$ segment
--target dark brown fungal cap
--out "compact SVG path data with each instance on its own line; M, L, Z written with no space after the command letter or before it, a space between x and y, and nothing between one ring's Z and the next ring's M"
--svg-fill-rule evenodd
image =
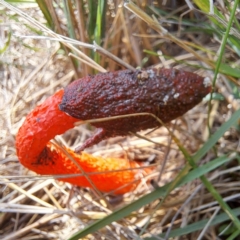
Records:
M150 113L155 115L165 123L166 123L182 115L195 106L211 91L211 84L209 78L205 78L193 73L175 69L149 68L148 69L135 71L127 70L98 74L94 76L89 76L75 81L66 87L62 101L58 108L71 116L83 120L95 119L137 113ZM136 132L144 129L153 128L160 125L158 121L150 116L136 116L95 123L93 125L98 128L96 134L86 141L80 150L89 147L105 138L120 135L126 135L130 132Z

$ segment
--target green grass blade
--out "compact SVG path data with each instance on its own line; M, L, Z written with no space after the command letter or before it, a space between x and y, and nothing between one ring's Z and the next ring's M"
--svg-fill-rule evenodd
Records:
M53 20L51 15L45 2L46 1L40 0L36 0L36 1L44 16L47 22L48 26L52 29L54 29L55 28Z
M2 48L0 48L0 54L3 54L7 49L10 44L11 40L11 36L12 36L11 32L9 31L7 36L7 40Z
M105 31L105 27L106 5L106 1L102 0L99 0L98 3L97 12L97 16L95 29L94 36L94 41L99 45L101 45L101 40ZM100 63L100 57L98 53L94 52L94 58L95 62Z
M218 202L222 209L226 212L229 217L233 222L236 227L240 230L240 223L239 219L235 216L233 211L232 210L228 205L222 198L220 194L218 192L208 180L205 176L200 177L200 178L205 186L212 195Z
M226 239L228 240L234 240L238 237L240 236L240 230L238 230L234 232L231 236Z
M88 20L88 34L91 40L95 39L94 38L94 34L96 25L97 9L98 5L97 5L95 0L88 0L89 15Z
M98 4L97 13L96 25L95 30L94 38L95 42L99 45L101 44L101 39L105 36L103 36L105 31L105 27L106 5L106 1L102 0L100 0Z
M220 65L219 72L226 75L238 78L240 78L240 69L236 68L234 68L230 66L227 64L221 63ZM240 50L240 45L239 48Z
M68 0L64 0L63 3L63 7L65 15L67 19L67 24L68 32L69 36L73 39L76 39L75 30L74 25L72 21L71 13L69 4L70 4Z
M202 148L197 151L194 155L193 157L195 162L197 162L211 149L224 134L231 127L237 122L240 117L240 109L236 111L227 122L224 123L209 139L202 147Z
M32 3L36 3L37 0L5 0L6 2L11 3L17 3L15 4L19 3L23 4L21 3L28 3L26 4Z
M198 1L200 0L194 0L194 3L204 12L208 14L210 10L210 5L209 0L204 0ZM214 9L214 14L216 14L219 18L224 19L224 16L219 12L215 6L213 7ZM210 20L215 24L220 27L222 27L222 25L213 17L209 17Z

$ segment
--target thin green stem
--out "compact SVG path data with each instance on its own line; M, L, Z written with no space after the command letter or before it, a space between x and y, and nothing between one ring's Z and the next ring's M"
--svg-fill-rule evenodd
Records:
M230 15L229 22L227 26L226 31L223 37L220 50L218 59L217 61L212 84L212 90L209 103L208 119L208 124L209 132L210 134L210 120L211 104L213 96L213 93L215 88L217 77L220 67L225 49L226 44L227 42L228 36L230 32L233 21L234 21L235 15L236 10L239 3L239 0L235 0L233 8Z

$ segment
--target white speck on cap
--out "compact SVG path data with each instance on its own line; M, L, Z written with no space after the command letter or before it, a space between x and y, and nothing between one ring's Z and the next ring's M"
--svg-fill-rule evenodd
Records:
M212 85L211 81L209 77L205 77L203 81L203 84L205 87L206 88Z
M176 95L175 93L173 97L176 99L178 98L180 94L178 93L176 93Z
M166 104L169 98L168 94L167 96L166 94L163 100L164 104Z
M155 74L154 70L150 69L146 71L148 72L146 73L148 73L150 78L152 78L156 75Z

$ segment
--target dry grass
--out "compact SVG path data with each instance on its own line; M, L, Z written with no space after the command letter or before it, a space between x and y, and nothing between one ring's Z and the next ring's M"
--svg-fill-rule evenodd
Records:
M14 16L14 11L4 8L5 13L0 26L0 41L5 41L7 33L12 32L10 45L0 58L1 89L0 94L0 171L1 175L0 224L0 238L5 240L18 239L66 239L78 230L126 205L153 190L155 185L162 186L174 179L187 161L164 127L151 132L147 131L140 133L152 141L145 140L135 136L121 137L105 140L87 151L103 156L121 156L126 155L131 159L137 159L156 166L153 174L144 179L136 190L121 197L104 195L100 196L91 189L82 189L56 180L51 176L39 176L20 165L15 150L15 136L26 115L38 104L74 79L94 72L93 68L103 71L110 71L122 68L153 65L182 68L213 78L213 71L203 69L211 66L210 62L216 57L213 53L218 51L220 43L205 33L183 32L188 28L177 19L177 24L172 24L169 18L173 14L178 16L188 10L187 5L181 4L174 10L170 5L166 8L169 14L162 18L162 27L169 29L169 35L161 36L158 30L156 31L123 7L121 0L109 6L108 24L102 46L105 50L90 44L83 48L81 53L75 49L72 43L63 43L64 47L89 64L73 67L74 61L61 52L58 36L32 23L35 29L44 32L47 38L40 38L24 24L30 24L30 20L19 16ZM171 192L160 208L156 208L160 201L154 201L126 217L88 236L87 239L136 239L148 222L147 228L141 237L151 237L165 231L170 227L175 228L184 226L212 216L220 212L220 208L209 192L205 190L200 180L195 180ZM208 111L207 101L203 102L170 125L187 150L193 155L209 137L207 125ZM222 196L228 198L228 202L232 208L239 206L239 172L238 161L235 159L207 175L212 184ZM231 116L233 111L239 109L239 100L233 99L232 89L226 76L218 75L217 90L225 97L224 101L214 101L210 117L210 127L213 132ZM239 150L239 132L235 129L231 129L218 141L217 150L218 156ZM91 135L92 130L84 126L79 126L57 138L65 144L74 148ZM179 239L218 239L219 225L211 226L205 225L209 228L198 230ZM23 11L44 24L45 20L36 5L27 8L25 4ZM64 14L59 11L61 19L57 32L66 35L66 29ZM198 12L186 14L188 20L194 20L196 16L201 21L207 21L206 16ZM85 43L89 41L80 26L76 31L76 38ZM90 49L95 49L100 53L99 64L90 61L86 56L94 56ZM201 165L215 158L214 152L211 151L202 158ZM188 52L189 43L205 48ZM230 49L225 56L237 61L236 56ZM156 53L157 48L160 57L143 52L143 48ZM105 57L111 53L119 58L116 63L112 57ZM154 179L153 185L149 184L148 179ZM77 25L82 24L76 15ZM194 65L201 66L198 70L192 67ZM181 39L184 48L178 44ZM53 37L58 41L52 41L49 37ZM221 226L227 226L227 221ZM177 39L173 44L173 37ZM165 56L175 57L169 59Z

